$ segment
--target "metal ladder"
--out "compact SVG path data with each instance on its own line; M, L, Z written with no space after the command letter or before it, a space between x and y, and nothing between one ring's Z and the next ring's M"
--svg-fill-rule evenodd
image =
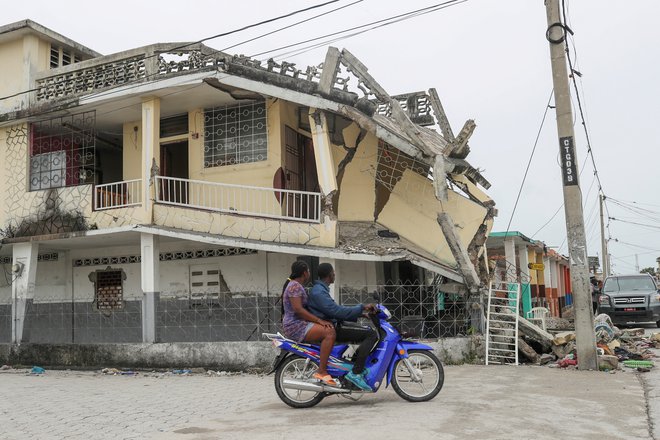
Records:
M486 365L493 364L509 364L518 365L518 312L521 288L519 283L496 282L489 285L486 332Z

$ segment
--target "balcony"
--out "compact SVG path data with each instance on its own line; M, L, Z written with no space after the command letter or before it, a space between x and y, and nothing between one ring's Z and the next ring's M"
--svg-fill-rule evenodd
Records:
M155 176L155 202L161 204L231 214L246 215L246 216L312 223L320 223L321 215L321 193L219 183L162 176ZM93 210L98 211L143 205L143 183L141 179L136 179L93 186Z
M321 194L316 192L299 191L219 183L161 176L156 176L155 199L156 203L223 213L245 215L247 216L312 223L320 223L321 215Z
M94 211L129 207L132 206L137 206L142 204L142 179L136 179L134 180L124 181L98 185L94 186L93 197L93 207Z

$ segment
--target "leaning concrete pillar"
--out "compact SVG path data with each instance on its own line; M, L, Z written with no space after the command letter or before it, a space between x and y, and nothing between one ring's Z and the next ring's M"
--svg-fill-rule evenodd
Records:
M142 332L143 342L152 343L156 341L156 305L159 299L160 288L159 283L159 236L151 234L141 233L141 285L143 294L142 301Z
M11 272L12 280L12 343L19 344L22 342L26 311L27 301L34 298L37 265L38 243L28 242L30 243L18 243L13 245L13 263Z

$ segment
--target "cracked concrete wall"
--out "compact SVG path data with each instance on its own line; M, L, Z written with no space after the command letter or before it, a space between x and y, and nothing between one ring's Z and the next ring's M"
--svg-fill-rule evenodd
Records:
M244 239L281 243L328 247L336 247L336 224L332 222L321 224L255 218L244 216L221 214L204 211L191 210L163 205L154 205L154 224L163 226Z
M378 139L369 132L360 143L351 162L345 168L339 191L338 217L340 221L374 221L374 207L376 200L374 175L377 166L378 148ZM361 130L356 124L352 124L342 131L348 148L352 148ZM347 153L342 146L333 145L332 150L335 164L339 164Z
M8 128L4 133L4 139L0 139L0 149L3 153L2 171L3 175L1 197L2 207L0 227L5 230L10 227L16 230L26 225L32 225L27 229L34 234L68 232L73 228L83 227L76 219L83 218L89 227L103 228L133 224L143 222L143 211L138 207L133 207L93 212L93 185L83 185L36 191L28 191L28 170L29 158L28 129L27 124L20 124Z
M456 264L455 260L444 237L442 230L436 220L437 214L441 209L450 215L456 224L459 237L466 246L471 242L478 229L482 225L486 212L485 208L452 191L448 191L448 200L440 204L435 197L432 181L410 170L406 170L402 178L396 185L389 199L379 217L379 223L396 232L426 251L434 255L438 260L452 265Z

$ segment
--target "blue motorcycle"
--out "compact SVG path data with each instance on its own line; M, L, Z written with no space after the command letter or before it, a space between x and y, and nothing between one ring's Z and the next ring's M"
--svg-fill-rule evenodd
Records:
M421 402L430 400L438 394L444 384L444 373L441 361L432 353L432 347L416 342L403 339L399 332L388 322L392 315L383 304L378 304L376 313L369 315L379 335L379 341L368 357L366 364L367 370L366 381L376 393L384 381L387 387L391 383L394 390L403 399L413 402ZM263 335L272 341L273 345L281 350L274 363L271 373L275 372L275 386L277 394L284 403L295 408L308 408L316 405L329 395L339 395L356 401L366 393L348 381L344 376L354 367L349 358L349 344L334 345L328 363L328 373L339 380L339 386L328 386L312 377L318 368L319 356L319 345L295 342L279 334L264 333Z

